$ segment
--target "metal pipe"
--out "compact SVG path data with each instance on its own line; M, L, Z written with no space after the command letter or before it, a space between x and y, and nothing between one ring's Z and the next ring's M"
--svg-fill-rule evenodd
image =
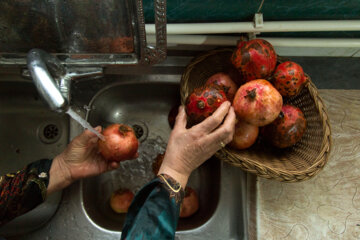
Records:
M260 32L292 32L315 31L360 31L360 20L328 20L312 21L264 21L263 26L256 29L253 22L239 22L217 23L179 23L167 24L167 35L178 34L214 34L237 33ZM146 24L146 34L155 34L155 24Z
M278 47L325 47L336 48L340 47L353 48L360 48L360 39L356 38L351 39L322 38L261 38L270 42L273 46ZM203 45L226 46L235 46L240 37L234 36L225 36L203 35L170 35L167 39L167 44L190 45ZM147 35L148 43L155 44L155 35Z

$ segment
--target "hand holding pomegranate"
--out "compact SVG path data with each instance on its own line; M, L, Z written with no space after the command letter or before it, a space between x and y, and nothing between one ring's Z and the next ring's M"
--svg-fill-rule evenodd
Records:
M222 145L231 142L234 134L235 124L235 114L230 102L226 101L210 116L200 123L188 129L186 128L187 122L187 118L184 107L180 107L176 120L174 128L170 136L163 162L159 170L159 174L164 173L169 175L180 183L183 188L185 188L188 178L193 170L200 166L204 162L208 159L220 149L221 149Z
M104 172L115 169L119 167L119 163L112 161L106 161L98 152L97 141L98 143L98 138L95 134L86 129L83 133L73 139L64 151L59 155L54 158L50 171L50 179L47 194L57 191L66 187L76 180L87 177L98 175ZM101 132L101 127L99 126L95 129L99 132Z

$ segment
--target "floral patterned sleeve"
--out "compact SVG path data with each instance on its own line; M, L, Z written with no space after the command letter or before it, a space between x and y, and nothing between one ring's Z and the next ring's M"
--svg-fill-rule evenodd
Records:
M46 197L47 188L49 181L49 171L53 160L43 159L27 165L23 170L14 173L10 173L0 177L0 226L8 222L16 217L25 213L31 210L44 201Z
M163 239L174 239L179 216L180 208L181 203L184 197L184 191L178 183L168 175L161 174L142 188L136 195L128 211L122 232L121 239L124 240Z

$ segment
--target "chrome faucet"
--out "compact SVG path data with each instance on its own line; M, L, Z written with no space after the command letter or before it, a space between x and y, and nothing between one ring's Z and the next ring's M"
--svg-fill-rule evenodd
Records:
M28 69L38 91L48 104L53 111L60 112L65 112L69 109L71 80L78 78L102 76L103 72L103 69L98 67L94 68L87 67L75 68L68 68L62 65L58 59L52 55L40 49L31 49L27 56L27 63Z

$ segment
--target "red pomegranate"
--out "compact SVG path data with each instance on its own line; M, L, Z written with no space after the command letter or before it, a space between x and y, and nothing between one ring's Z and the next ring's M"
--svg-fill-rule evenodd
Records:
M282 97L278 91L273 87L271 83L266 80L259 79L248 82L240 87L236 93L235 97L233 101L233 106L236 114L239 120L245 121L250 124L256 126L264 126L270 123L276 119L280 112L283 102Z
M118 189L120 190L116 190L112 195L110 199L110 206L114 212L115 211L117 213L127 213L128 211L129 206L130 206L132 201L134 197L134 193L127 189Z
M209 85L214 84L221 86L226 95L228 100L231 101L232 101L238 88L236 83L231 79L229 75L222 72L212 75L206 82L205 85Z
M212 114L223 102L228 101L225 93L220 86L213 84L211 85L206 85L199 88L194 89L194 91L187 97L185 109L187 114L189 118L189 124L192 125L199 123Z
M188 217L194 214L199 208L199 201L198 196L194 189L190 188L191 187L186 187L185 190L185 196L181 205L180 210L180 215L178 215L182 218Z
M304 115L302 111L298 108L294 106L290 105L284 105L278 117L275 121L268 125L263 128L262 133L265 139L270 142L274 146L280 148L284 148L289 147L293 145L300 140L304 133L306 129L306 120Z
M275 88L279 91L282 96L287 97L294 96L298 94L306 83L307 79L304 74L302 67L298 64L294 62L288 61L287 61L278 65L274 73L274 77L273 84Z
M259 127L251 125L243 121L238 121L235 126L235 131L233 139L230 143L230 146L239 150L248 148L255 143L256 140L258 136L259 131Z
M261 39L255 39L248 41L240 41L232 55L231 60L232 64L238 69L245 81L250 81L256 79L265 79L271 76L275 68L277 60L277 56L273 47L270 43L265 40Z
M137 155L138 146L139 144L134 132L134 131L131 127L124 124L111 124L103 130L103 134L105 138L105 141L99 139L98 144L99 150L101 154L106 160L119 162L122 161L135 158Z

